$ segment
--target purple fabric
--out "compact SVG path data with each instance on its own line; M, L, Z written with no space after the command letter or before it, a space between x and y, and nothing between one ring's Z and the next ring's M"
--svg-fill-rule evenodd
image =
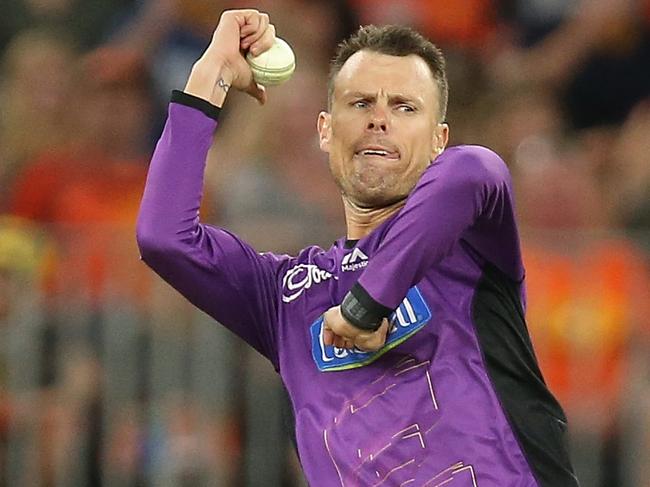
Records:
M478 146L459 146L447 149L426 170L408 199L398 218L393 220L376 254L359 280L364 289L379 303L392 309L401 301L410 287L421 280L434 265L450 254L459 241L471 248L479 259L489 260L515 281L522 281L524 276L517 229L515 223L510 176L505 164L498 155L486 148ZM387 274L392 279L383 279Z
M423 176L404 209L349 249L341 238L328 250L309 246L294 257L258 253L228 231L199 223L198 211L206 156L216 123L194 109L172 103L167 123L152 162L138 222L138 240L143 260L197 306L240 336L273 362L289 392L295 415L298 450L310 486L449 485L492 487L532 487L537 485L489 380L471 320L471 303L483 260L489 260L515 279L523 278L506 168L498 157L484 147L457 147L446 150ZM358 279L376 300L395 308L415 283L432 317L428 323L403 342L369 364L335 372L319 370L311 351L319 347L309 329L323 312L339 303Z

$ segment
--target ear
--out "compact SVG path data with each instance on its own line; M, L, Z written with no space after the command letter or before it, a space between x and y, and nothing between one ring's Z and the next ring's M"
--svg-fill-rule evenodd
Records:
M449 127L447 123L441 123L436 125L434 131L432 155L432 160L442 153L446 147L449 139Z
M319 114L318 119L317 125L319 136L319 141L320 149L328 154L330 150L331 128L331 114L322 110Z

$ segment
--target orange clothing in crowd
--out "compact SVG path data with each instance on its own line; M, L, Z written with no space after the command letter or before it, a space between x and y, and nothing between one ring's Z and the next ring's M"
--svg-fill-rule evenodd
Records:
M630 345L638 338L648 336L650 283L645 260L630 241L604 239L600 241L583 243L584 247L573 253L532 245L524 245L524 252L528 296L527 319L540 364L549 385L566 409L570 419L586 420L590 418L615 417L625 379L629 376Z
M358 13L361 23L398 23L402 20L407 21L430 38L435 44L460 46L467 48L476 48L481 46L494 30L496 17L494 2L490 0L456 0L452 2L445 0L407 0L396 2L389 0L351 0L351 4Z
M12 201L10 202L11 212L15 215L45 224L49 224L58 246L57 280L56 291L61 291L60 286L63 279L68 290L74 292L83 291L84 286L90 296L96 296L107 283L106 276L122 275L125 280L131 279L134 271L140 268L133 235L138 208L146 177L147 160L116 160L99 153L61 150L44 154L33 163L28 165L15 182ZM114 287L125 285L121 280Z

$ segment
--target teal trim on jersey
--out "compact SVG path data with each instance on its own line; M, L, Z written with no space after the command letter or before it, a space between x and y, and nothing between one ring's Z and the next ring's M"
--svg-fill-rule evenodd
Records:
M365 352L358 349L341 349L331 346L325 346L322 341L322 329L323 317L319 317L310 327L312 342L312 356L318 368L322 372L340 371L363 367L375 361L387 352L398 346L426 325L432 316L430 310L416 286L408 291L407 295L400 305L389 317L391 328L384 346L375 352Z

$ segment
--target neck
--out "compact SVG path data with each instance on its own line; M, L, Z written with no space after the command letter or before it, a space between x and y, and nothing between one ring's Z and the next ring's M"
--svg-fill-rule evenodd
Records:
M399 211L406 204L406 199L401 200L384 207L378 207L366 208L358 205L343 196L344 207L347 229L347 238L350 240L357 240L366 236L387 219Z

